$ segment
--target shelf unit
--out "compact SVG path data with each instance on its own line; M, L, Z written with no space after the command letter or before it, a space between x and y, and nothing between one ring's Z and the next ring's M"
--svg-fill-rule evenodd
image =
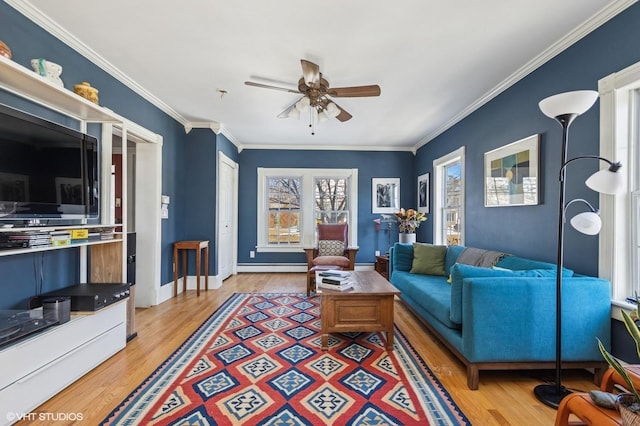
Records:
M12 405L6 406L9 411L29 412L84 374L91 370L124 347L128 336L134 335L134 320L135 308L133 291L127 301L110 306L90 315L74 315L70 322L48 329L14 345L0 350L0 359L5 365L19 366L18 376L3 381L0 385L0 401L10 401ZM34 72L0 55L0 89L18 96L79 121L82 131L86 133L87 123L117 124L122 122L122 118L113 112L89 101L64 88L56 86ZM123 260L126 256L124 228L118 238L63 246L49 246L0 251L0 256L7 256L79 247L81 277L87 277L87 258L91 259L91 282L122 282L127 273ZM88 225L31 227L27 228L0 228L0 232L19 232L104 227L115 227L116 225L103 223ZM107 154L110 165L111 153L110 140L101 142L101 155L105 164ZM103 174L102 189L107 185ZM105 220L104 213L101 220Z

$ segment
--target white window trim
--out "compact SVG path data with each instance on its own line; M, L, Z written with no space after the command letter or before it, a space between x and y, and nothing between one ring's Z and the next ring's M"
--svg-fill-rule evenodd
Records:
M461 231L461 240L460 244L464 246L466 221L465 218L465 200L466 196L465 185L465 147L463 146L458 149L433 161L434 181L434 206L433 235L435 244L446 244L446 235L443 235L443 222L445 219L442 213L442 201L444 194L444 188L446 183L443 178L442 168L455 161L460 161L461 169L461 196L460 215L462 224Z
M614 73L599 80L600 108L600 156L610 160L622 162L628 189L637 189L638 172L635 168L633 141L638 136L633 134L629 118L633 112L632 92L640 87L640 63L637 63L619 72ZM612 299L617 306L625 306L624 299L633 294L633 256L632 244L635 239L632 234L638 229L631 229L631 192L626 190L618 196L600 194L599 203L603 223L599 240L599 276L612 282Z
M340 177L349 178L349 245L353 247L357 246L358 212L358 169L321 169L299 168L257 168L258 181L257 202L257 242L256 251L261 252L297 252L306 247L314 247L315 227L308 223L314 216L306 214L306 212L315 211L314 200L314 178L323 177ZM301 237L301 242L297 244L290 244L283 246L279 246L268 244L266 229L267 207L265 198L266 188L266 179L272 176L279 176L302 177L303 185L301 204L301 227L304 231Z

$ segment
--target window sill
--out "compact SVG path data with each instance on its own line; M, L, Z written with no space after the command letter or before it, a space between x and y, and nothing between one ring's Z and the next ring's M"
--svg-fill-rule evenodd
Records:
M299 253L304 250L304 245L290 245L285 247L267 246L256 246L256 252L273 253Z
M611 311L611 318L616 320L623 321L622 315L621 314L621 310L630 311L636 309L636 305L625 301L616 300L612 300L611 303L612 306Z

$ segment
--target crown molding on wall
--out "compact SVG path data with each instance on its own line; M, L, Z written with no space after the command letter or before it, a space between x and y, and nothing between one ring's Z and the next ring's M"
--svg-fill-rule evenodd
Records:
M8 4L36 24L42 28L106 72L162 111L184 126L190 123L183 116L121 71L116 67L74 36L27 1L15 0L3 0Z
M616 0L603 8L595 15L575 28L575 29L528 62L510 76L453 117L443 125L426 136L417 143L414 148L416 150L423 146L456 124L503 92L541 66L599 27L603 24L629 7L634 4L638 0Z
M287 145L253 144L244 146L245 149L270 150L320 150L343 151L392 151L396 152L400 151L405 152L412 152L415 156L416 150L412 147L406 147L390 146L386 147L376 146L350 146L328 145Z

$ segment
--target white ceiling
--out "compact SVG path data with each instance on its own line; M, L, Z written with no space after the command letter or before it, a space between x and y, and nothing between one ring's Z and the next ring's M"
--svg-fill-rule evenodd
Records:
M6 0L146 97L188 127L206 127L212 124L241 148L264 147L345 147L357 149L414 149L421 146L579 38L633 3L635 0L522 0L448 1L328 0L310 3L293 0L190 0L184 1L132 0ZM379 84L382 95L370 98L336 98L337 103L354 116L347 122L332 121L318 125L312 137L306 114L299 120L275 117L300 97L292 93L245 86L246 80L294 88L302 73L300 63L301 58L317 63L332 87ZM216 89L228 91L222 98Z

